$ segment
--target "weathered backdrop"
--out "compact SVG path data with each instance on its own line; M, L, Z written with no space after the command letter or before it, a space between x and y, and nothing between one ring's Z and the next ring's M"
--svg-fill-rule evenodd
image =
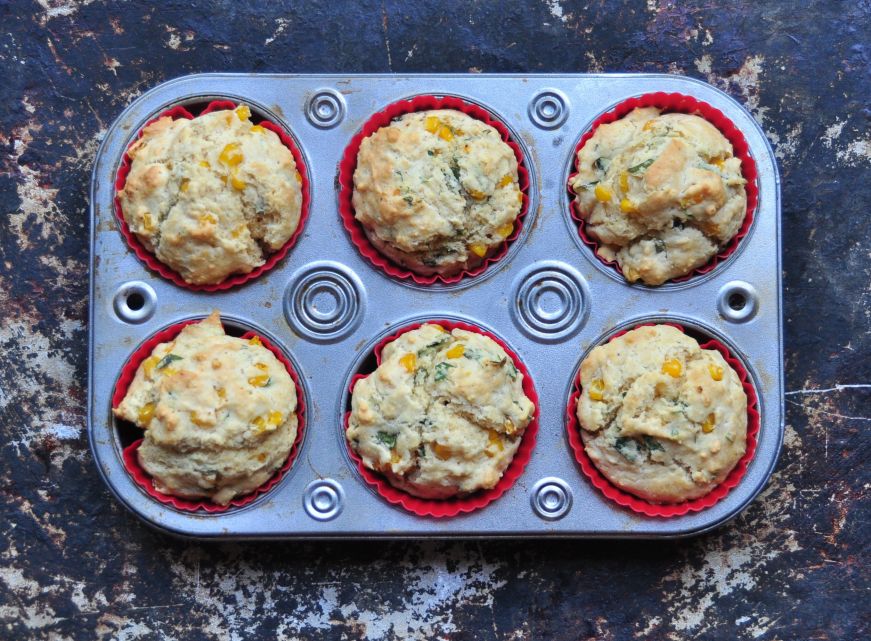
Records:
M0 0L0 209L0 344L3 356L0 371L0 636L7 638L120 638L491 639L868 639L868 429L871 425L869 214L871 199L871 2L773 2L741 0L724 9L716 2L500 2L387 2L248 3L235 0L116 4L84 0ZM208 545L179 542L149 531L110 497L91 460L85 432L88 222L87 188L93 155L108 125L138 93L179 74L216 70L265 72L540 71L665 71L703 78L738 98L754 114L774 144L782 170L783 202L787 407L785 448L769 488L740 518L712 535L676 542L283 543Z

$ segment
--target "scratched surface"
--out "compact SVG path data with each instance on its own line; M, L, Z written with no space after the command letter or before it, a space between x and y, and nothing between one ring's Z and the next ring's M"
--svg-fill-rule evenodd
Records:
M0 100L0 257L0 430L0 638L73 639L545 639L868 639L869 515L868 430L871 426L869 205L871 192L871 2L774 3L740 0L726 10L713 3L634 2L472 2L447 11L442 2L293 3L179 2L119 4L66 0L0 1ZM786 439L780 464L763 495L735 521L708 536L677 542L596 542L278 543L206 545L175 541L147 530L109 495L92 462L85 433L87 313L87 187L93 156L107 126L136 95L165 79L200 71L313 72L384 72L393 71L665 71L703 78L733 95L750 109L773 143L782 169L787 397Z

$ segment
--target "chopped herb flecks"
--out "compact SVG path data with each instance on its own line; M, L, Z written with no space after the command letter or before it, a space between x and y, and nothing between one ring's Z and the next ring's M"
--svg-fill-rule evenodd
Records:
M170 353L165 356L160 360L156 366L156 369L162 369L166 367L175 361L182 360L183 357Z
M386 447L391 449L395 447L397 439L397 434L380 431L376 433L376 440L380 443Z
M438 382L439 381L443 380L447 377L449 369L455 367L455 366L446 362L442 362L437 364L436 363L434 370L435 370L434 381Z
M628 169L629 173L636 173L647 168L654 163L654 158L650 158Z

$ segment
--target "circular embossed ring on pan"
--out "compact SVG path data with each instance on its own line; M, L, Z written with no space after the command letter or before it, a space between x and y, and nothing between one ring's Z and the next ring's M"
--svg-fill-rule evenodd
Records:
M535 95L528 106L528 114L533 123L540 128L548 130L558 128L566 121L569 111L568 100L563 93L555 89L544 89Z
M343 96L338 92L332 89L323 89L318 91L306 101L305 110L305 114L310 123L319 128L326 129L334 127L340 123L344 116L346 110Z
M518 327L529 336L544 341L560 340L578 331L587 318L590 298L585 281L578 272L567 264L556 261L539 261L522 272L515 280L513 286L513 304L511 308L512 317Z
M342 264L330 261L322 261L306 265L293 276L284 296L284 310L287 321L298 334L314 341L332 341L342 338L355 328L362 317L365 300L363 285L354 272Z

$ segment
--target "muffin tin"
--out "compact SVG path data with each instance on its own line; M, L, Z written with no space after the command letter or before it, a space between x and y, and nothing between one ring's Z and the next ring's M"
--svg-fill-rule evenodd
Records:
M595 537L675 537L700 533L722 524L742 510L762 490L777 460L783 435L783 411L779 177L772 150L754 119L731 98L703 82L682 77L644 74L582 75L264 75L202 74L175 79L150 90L127 108L108 131L96 158L91 188L91 282L88 416L91 445L100 472L118 500L148 524L179 536L206 538ZM385 501L360 477L344 443L343 426L351 379L370 364L372 347L397 328L432 317L474 324L504 339L530 370L540 401L538 438L525 471L502 497L480 510L447 518L420 517ZM566 434L566 408L583 354L620 327L652 321L673 321L722 342L744 363L758 396L761 421L756 452L739 484L711 508L668 518L644 516L618 506L593 487L576 462ZM300 239L276 268L241 286L210 293L183 289L148 269L129 248L119 230L114 211L114 184L125 148L146 122L169 107L221 99L241 101L291 132L303 156L311 184L311 208ZM135 435L111 417L111 400L121 369L139 345L161 330L185 319L204 317L216 307L226 324L242 332L252 329L292 356L305 398L307 429L294 465L275 487L244 506L213 514L183 512L153 499L134 482L123 465L122 451ZM530 171L529 208L522 231L505 256L478 276L447 285L420 285L390 277L369 262L353 245L338 212L338 166L348 143L371 115L395 101L421 94L452 95L483 106L505 123L522 149ZM720 110L744 134L756 164L759 199L752 227L736 251L709 273L655 288L628 284L594 257L579 236L566 187L575 148L583 133L598 116L631 96L660 91L690 95Z

